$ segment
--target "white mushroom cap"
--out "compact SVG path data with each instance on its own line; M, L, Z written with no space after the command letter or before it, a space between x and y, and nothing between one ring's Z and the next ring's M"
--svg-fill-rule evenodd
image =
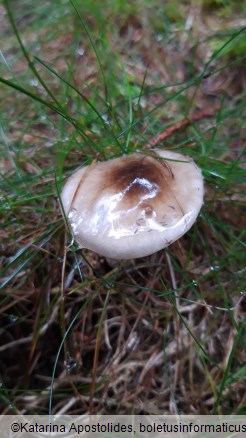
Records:
M203 179L201 171L191 158L166 150L158 150L148 155L136 153L104 162L99 162L80 168L70 176L65 185L61 194L61 198L71 231L77 243L82 247L90 249L104 256L117 259L125 259L142 257L153 253L171 244L189 230L195 221L203 203Z

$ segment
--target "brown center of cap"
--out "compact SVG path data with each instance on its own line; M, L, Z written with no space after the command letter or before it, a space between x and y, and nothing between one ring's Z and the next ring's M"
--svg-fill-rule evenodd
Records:
M93 215L95 209L99 208L96 214L101 217L107 211L109 211L109 218L114 213L120 226L129 225L154 219L162 223L166 222L163 218L170 213L170 210L175 210L173 214L182 215L182 210L176 196L176 180L172 164L156 155L156 157L143 155L139 153L133 154L105 162L100 162L86 168L86 172L82 176L76 190L70 207L77 209L82 205L84 213L90 211Z
M147 156L143 156L139 154L133 154L133 156L125 157L119 163L118 159L113 167L106 175L105 182L105 186L113 187L115 193L120 192L124 194L124 201L130 202L134 202L138 200L143 200L156 197L163 190L168 190L169 183L173 177L171 170L165 163L166 162Z

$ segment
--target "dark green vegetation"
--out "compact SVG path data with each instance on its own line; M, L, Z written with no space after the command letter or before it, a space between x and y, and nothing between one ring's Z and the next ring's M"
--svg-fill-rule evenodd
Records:
M243 17L245 1L134 1L106 1L102 9L101 1L77 0L74 4L68 0L35 2L29 0L3 1L0 5L1 51L0 91L1 95L1 237L0 344L1 412L46 413L52 411L72 414L89 412L112 413L225 413L246 414L245 383L245 313L246 307L245 260L245 82L246 23ZM66 232L59 205L59 195L64 179L79 165L143 149L154 137L182 119L190 118L200 112L201 117L169 135L156 147L166 147L193 156L204 173L206 189L205 203L197 222L188 234L167 249L149 257L115 264L89 251L78 250Z

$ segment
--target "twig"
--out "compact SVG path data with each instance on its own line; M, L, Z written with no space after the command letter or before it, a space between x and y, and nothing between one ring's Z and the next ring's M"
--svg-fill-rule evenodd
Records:
M154 137L150 143L145 146L146 149L151 148L156 146L162 141L169 137L175 132L184 127L188 126L190 123L198 121L204 118L213 117L215 113L215 109L211 110L212 109L204 109L197 112L193 115L177 122L173 125L168 128L164 131L158 134Z

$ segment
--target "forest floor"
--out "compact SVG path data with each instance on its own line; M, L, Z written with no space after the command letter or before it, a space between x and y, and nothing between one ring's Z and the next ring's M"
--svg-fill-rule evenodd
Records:
M105 0L102 8L100 0L59 0L39 2L3 0L0 5L1 51L0 77L1 97L0 129L1 149L0 168L1 172L0 291L0 404L2 413L46 414L50 413L77 414L85 413L122 414L246 414L246 365L245 334L246 330L245 237L245 95L246 75L245 62L246 38L245 1L160 1L137 0L133 2ZM204 174L205 194L204 204L196 223L188 233L169 247L145 258L114 263L88 250L80 250L71 241L61 212L59 197L65 180L78 166L147 148L150 144L192 156Z

